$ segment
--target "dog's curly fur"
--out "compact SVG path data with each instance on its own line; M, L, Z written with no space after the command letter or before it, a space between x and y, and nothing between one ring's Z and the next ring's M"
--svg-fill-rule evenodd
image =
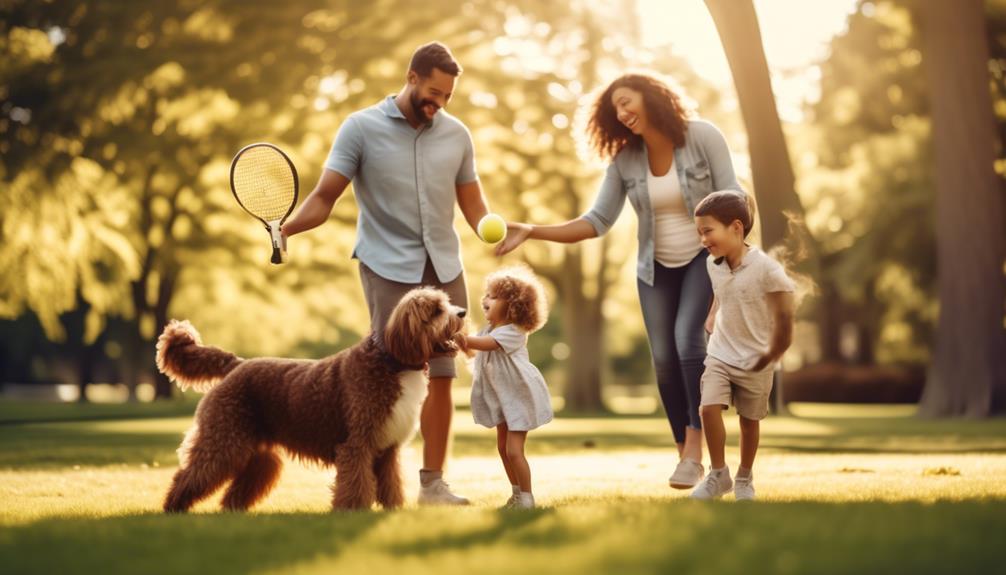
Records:
M282 469L279 448L298 458L337 467L332 502L334 509L368 509L376 501L386 508L399 508L404 501L399 464L399 447L415 433L421 406L427 392L427 379L422 367L432 354L456 351L454 338L464 328L464 310L451 305L443 291L421 287L406 294L390 316L382 342L372 336L333 356L316 361L267 358L246 360L214 347L202 346L199 335L188 321L171 321L157 342L157 367L181 386L208 392L197 408L195 420L179 449L180 465L163 505L166 512L183 512L230 480L222 505L227 510L245 510L264 497L276 483Z

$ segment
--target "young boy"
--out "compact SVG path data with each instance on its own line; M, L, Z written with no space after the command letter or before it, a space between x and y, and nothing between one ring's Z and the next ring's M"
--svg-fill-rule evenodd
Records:
M705 326L711 334L701 384L701 418L711 460L711 470L690 496L696 499L718 498L734 489L736 500L751 500L755 498L752 469L759 440L759 422L767 415L774 365L791 343L794 311L794 284L780 264L755 247L744 242L753 225L753 207L745 194L732 191L713 192L696 206L695 219L702 245L710 251L707 267L715 296ZM740 419L741 462L735 480L731 480L724 456L726 434L722 414L732 402Z

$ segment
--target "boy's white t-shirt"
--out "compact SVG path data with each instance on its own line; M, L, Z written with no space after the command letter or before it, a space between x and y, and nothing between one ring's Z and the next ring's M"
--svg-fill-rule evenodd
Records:
M751 369L761 356L769 350L774 325L774 321L765 294L776 292L794 292L795 284L786 274L783 266L756 247L750 247L739 266L733 271L724 258L718 265L712 255L707 260L707 267L715 296L719 306L716 316L712 335L707 345L707 354L731 366L742 369Z

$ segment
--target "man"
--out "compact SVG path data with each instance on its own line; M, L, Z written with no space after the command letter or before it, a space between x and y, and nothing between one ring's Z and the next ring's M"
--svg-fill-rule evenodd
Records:
M412 57L405 85L398 94L350 115L339 130L319 182L294 217L283 226L284 236L291 236L323 224L346 187L352 180L359 208L357 239L353 255L359 262L361 281L370 313L372 331L381 333L396 302L411 289L423 285L444 289L455 306L467 307L467 296L458 236L453 226L455 200L472 229L488 211L475 169L473 142L467 128L459 120L440 110L449 103L462 70L447 47L435 41L418 48ZM435 357L429 361L429 391L419 419L424 445L419 503L465 505L469 500L452 493L443 476L453 410L451 387L456 371L453 357Z

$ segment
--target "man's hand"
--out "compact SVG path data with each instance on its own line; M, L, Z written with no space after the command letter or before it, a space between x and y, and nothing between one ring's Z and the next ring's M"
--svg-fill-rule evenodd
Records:
M532 230L532 226L528 224L517 222L507 222L507 234L503 242L498 245L495 250L495 255L500 256L504 255L514 250L526 240L527 240Z

